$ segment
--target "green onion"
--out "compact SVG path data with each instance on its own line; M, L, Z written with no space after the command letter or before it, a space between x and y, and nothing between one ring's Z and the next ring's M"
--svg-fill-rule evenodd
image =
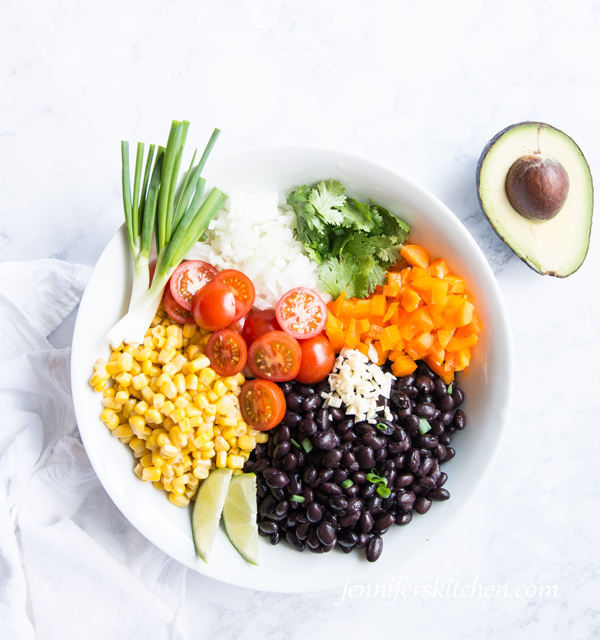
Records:
M448 394L452 394L452 391L453 387L452 383L450 383L447 388L447 392Z
M302 496L296 495L292 495L290 498L290 500L298 503L303 503L305 502L305 498Z
M313 448L313 446L310 441L308 437L306 437L302 442L302 448L306 451L304 452L309 453Z
M290 438L290 443L297 448L299 449L302 447L292 438Z
M179 198L175 201L179 171L189 123L173 121L166 148L159 147L152 171L151 167L155 147L151 144L144 171L143 162L144 144L138 144L132 197L129 162L129 146L127 142L122 143L123 181L123 199L128 238L134 266L134 285L128 314L112 328L107 337L113 348L122 343L141 344L159 305L166 285L173 272L193 246L204 233L212 219L224 204L226 197L219 189L213 188L203 202L205 181L200 174L220 132L215 129L198 164L194 168L195 152L187 175L180 190ZM148 259L153 233L155 232L157 259L155 275L149 288ZM141 184L142 172L145 178Z
M430 424L428 422L425 418L420 418L419 421L419 425L418 429L421 435L422 435L428 432L431 428Z
M391 494L391 490L387 487L379 486L376 490L378 494L384 498L388 498Z
M377 423L376 427L380 430L385 430L387 427L387 425L382 423Z
M340 484L341 488L346 489L354 485L353 480L347 479Z
M371 473L370 473L366 475L366 479L370 482L375 484L379 484L385 486L387 486L387 479L378 475L375 469L372 469Z

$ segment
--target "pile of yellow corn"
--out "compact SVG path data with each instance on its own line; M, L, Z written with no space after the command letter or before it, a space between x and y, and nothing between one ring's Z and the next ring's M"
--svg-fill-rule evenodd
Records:
M253 429L245 423L240 412L238 398L245 379L241 374L229 377L219 377L211 367L205 352L210 333L194 325L181 325L173 321L161 306L140 347L122 345L113 350L108 362L101 359L96 362L90 384L103 395L102 419L114 436L130 446L138 463L133 471L144 481L151 481L156 488L167 491L169 499L175 505L185 508L196 495L200 482L207 477L211 469L229 467L239 474L256 444L268 441L268 434Z

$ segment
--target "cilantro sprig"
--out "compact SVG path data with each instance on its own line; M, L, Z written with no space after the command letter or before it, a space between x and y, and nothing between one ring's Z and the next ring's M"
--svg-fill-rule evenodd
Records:
M336 298L345 290L347 297L364 298L373 292L377 285L384 284L388 267L400 259L400 250L410 231L409 225L372 200L368 203L362 203L346 195L344 186L338 180L320 181L313 187L304 185L289 194L287 202L295 211L297 222L297 236L304 246L308 256L319 264L319 277L323 290Z

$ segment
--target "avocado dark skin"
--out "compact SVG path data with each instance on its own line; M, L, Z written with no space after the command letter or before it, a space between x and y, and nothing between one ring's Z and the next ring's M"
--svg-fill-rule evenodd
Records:
M520 157L511 167L506 177L506 190L509 201L515 210L524 217L536 221L546 221L555 217L565 205L569 191L569 177L563 166L555 159L549 156L536 153Z

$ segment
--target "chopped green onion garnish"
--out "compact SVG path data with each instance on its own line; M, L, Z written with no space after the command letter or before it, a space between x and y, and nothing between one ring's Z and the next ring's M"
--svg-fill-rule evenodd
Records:
M375 469L373 469L372 472L366 475L366 479L370 482L375 484L379 484L385 486L387 486L387 479L382 477L377 474Z
M425 418L420 418L419 421L419 425L418 429L421 435L422 435L428 432L431 428L431 426Z
M306 451L304 452L309 453L313 448L313 446L310 441L308 437L306 437L302 442L302 448Z
M452 394L452 391L453 387L452 383L449 384L447 388L447 392L448 394Z
M302 496L296 495L292 495L290 499L292 501L299 503L303 503L305 502L305 498Z
M387 427L387 425L382 423L377 423L376 427L380 430L385 430Z
M391 490L387 487L379 486L377 489L377 493L384 498L388 498L391 494Z
M353 480L347 479L340 484L341 488L346 489L354 485Z
M299 449L302 447L292 438L290 438L290 443L297 448Z

